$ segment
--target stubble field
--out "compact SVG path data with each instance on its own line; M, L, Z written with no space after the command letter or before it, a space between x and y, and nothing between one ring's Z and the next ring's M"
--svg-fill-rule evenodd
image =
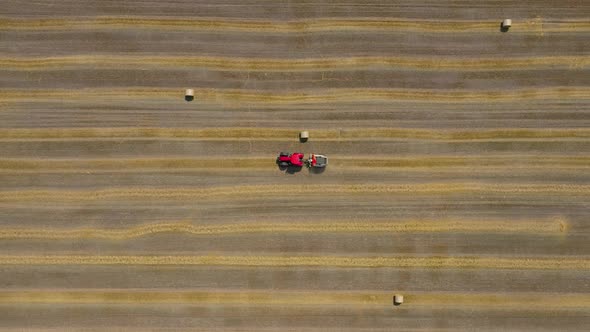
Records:
M111 330L324 331L586 330L590 323L590 45L590 3L583 1L272 1L254 0L180 1L5 1L0 4L0 331ZM282 172L274 162L279 151L327 154L330 164L324 172L290 169ZM511 18L514 26L507 32L499 31L502 18ZM393 293L405 294L405 304L392 306ZM310 141L299 143L298 131L309 130ZM185 88L195 89L194 101L184 101Z

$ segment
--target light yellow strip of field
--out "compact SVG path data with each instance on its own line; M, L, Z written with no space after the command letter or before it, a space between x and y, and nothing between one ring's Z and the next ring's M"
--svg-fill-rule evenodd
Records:
M297 138L299 130L272 128L214 128L202 129L180 128L152 128L122 127L120 128L48 128L4 129L0 131L0 139L96 139L107 139L116 138L139 139L155 138L163 139L292 139ZM555 139L590 138L590 129L585 128L543 129L522 129L514 128L479 130L435 130L392 128L352 128L350 129L330 129L311 131L310 135L315 139L325 140L352 139L372 139L376 138L391 139L455 140L483 140L506 139Z
M32 291L24 290L20 291L0 291L0 303L7 304L187 304L256 305L304 306L309 305L392 307L392 293L380 292L298 292L276 291L272 292L256 291L173 291L115 290L111 291L95 290L36 290ZM590 308L590 296L581 294L525 293L511 293L507 294L491 293L411 293L405 294L403 306L412 307L416 306L451 307L481 307L488 308L493 307L528 310Z
M409 294L404 296L404 303L421 306L450 307L456 306L475 307L497 307L508 308L511 310L517 309L528 310L537 310L545 308L549 309L572 308L574 307L587 309L590 305L590 296L585 294L569 294L565 295L561 294L543 293L539 294L529 293L489 293L485 294L479 293L472 294L462 293L419 293L417 294Z
M113 172L125 172L185 170L216 170L220 169L239 170L264 169L273 170L277 168L274 158L268 156L259 158L203 158L199 159L185 158L149 158L125 159L0 159L0 172L18 173L25 172L98 172L104 171ZM422 168L426 169L437 168L461 168L461 172L468 168L476 168L481 171L490 168L506 167L515 168L546 168L550 170L581 168L590 168L590 157L578 156L508 156L464 157L430 157L424 156L393 158L374 156L334 156L330 155L330 168L350 169L355 168Z
M590 56L568 56L513 58L487 58L470 59L399 57L361 57L339 58L305 59L271 59L249 58L197 57L175 57L121 56L113 55L105 56L79 55L77 56L38 58L0 58L0 67L6 70L52 70L76 67L107 68L124 68L128 69L149 67L166 68L191 67L227 71L262 71L266 72L275 71L285 72L302 71L355 70L377 67L381 69L445 70L462 71L486 71L519 70L551 68L570 68L581 69L590 67Z
M255 105L331 104L341 102L411 101L416 102L449 103L469 103L506 102L522 100L565 100L572 99L585 100L590 99L590 87L562 87L560 88L519 89L478 91L474 90L469 91L416 89L369 89L365 88L353 89L344 88L319 90L315 92L304 91L296 92L281 92L273 93L239 89L194 89L194 97L196 102L232 105L242 105L246 103ZM60 89L52 90L8 89L0 90L0 102L15 102L19 101L34 102L53 100L76 100L81 101L95 98L102 99L107 98L115 100L154 99L167 99L183 102L184 94L184 89L128 88L116 89L80 89L70 90Z
M311 223L284 222L280 223L246 223L211 225L195 225L188 222L167 222L147 224L134 227L119 229L106 229L88 228L66 229L20 228L0 228L0 239L43 239L50 240L73 239L87 239L91 238L111 240L124 240L165 233L179 233L203 236L215 236L260 233L282 234L287 233L438 233L450 232L471 233L508 233L513 234L520 233L550 235L559 235L567 231L567 223L563 220L515 220L511 221L501 220L484 220L480 221L464 220L416 220L392 222L339 222L318 220Z
M342 185L328 184L322 185L319 191L317 185L303 185L291 184L287 191L283 185L258 185L228 186L205 188L191 188L175 187L162 189L158 188L144 188L136 187L95 190L24 190L0 191L0 203L30 202L39 203L62 202L78 202L119 200L123 199L132 200L157 199L178 200L208 199L225 198L235 196L243 198L252 197L266 197L279 195L283 197L339 194L354 195L381 194L389 195L398 194L428 195L455 194L483 194L550 195L557 195L590 196L590 185L564 184L502 184L480 183L463 183L452 182L448 183L392 184L354 184Z
M485 21L419 20L397 19L382 20L372 19L323 19L291 21L287 22L250 20L224 20L216 18L187 19L171 18L153 18L137 17L100 17L84 19L51 18L47 19L28 19L0 18L0 31L21 30L37 31L60 30L71 30L124 29L166 29L180 31L247 32L254 33L293 33L336 32L340 31L353 32L379 31L392 33L409 32L442 33L499 33L500 21ZM590 32L590 21L566 21L546 23L540 18L514 21L510 33Z
M254 291L234 292L221 291L217 292L210 292L188 291L183 292L163 291L26 291L0 291L0 303L75 303L86 304L101 303L124 304L169 304L173 303L184 304L203 304L278 305L386 305L390 295L375 293L368 294L358 293L325 293L317 292L313 293L301 292L258 292Z
M0 256L0 265L184 265L207 266L238 266L261 267L302 267L375 268L380 267L403 268L441 268L474 269L565 270L590 270L590 258L581 258L553 257L549 258L516 257L512 258L502 257L362 257L327 256L221 256L215 255L193 256L94 256L72 255L48 255L26 256Z

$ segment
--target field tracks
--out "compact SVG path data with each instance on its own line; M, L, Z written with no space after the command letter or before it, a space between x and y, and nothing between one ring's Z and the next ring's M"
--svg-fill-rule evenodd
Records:
M165 222L145 224L133 227L114 229L84 228L74 229L4 228L0 229L0 239L42 239L47 240L86 239L124 240L166 233L173 233L200 236L216 236L261 233L281 234L296 233L378 233L382 234L393 233L494 233L556 235L562 234L568 230L567 222L563 220L515 220L511 221L491 220L474 221L462 220L416 220L392 222L340 222L316 220L312 223L275 222L275 223L262 222L208 225L199 225L188 222Z
M32 71L43 71L82 68L104 69L115 68L136 69L155 68L194 68L223 71L274 72L301 72L378 69L399 70L449 71L492 71L552 69L561 68L584 69L590 67L590 57L580 56L562 56L507 58L482 58L474 59L454 58L384 57L364 57L301 59L218 57L164 56L128 56L114 55L110 56L90 55L35 58L20 57L16 58L0 58L0 66L5 70Z
M0 304L125 304L138 305L161 304L196 305L235 305L266 306L270 305L293 306L319 305L340 306L356 306L380 308L387 308L391 306L391 293L370 291L345 292L299 292L277 291L272 292L254 291L239 292L226 290L194 291L152 290L86 290L74 289L72 290L37 291L0 291ZM406 305L434 307L460 307L467 306L473 309L487 309L498 308L514 310L537 310L576 309L587 310L590 306L590 296L579 294L546 294L516 293L512 294L482 293L467 294L461 293L426 293L418 292L405 295Z
M487 90L483 91L471 90L421 89L342 88L336 89L322 89L311 91L279 92L260 91L247 89L194 89L194 99L203 103L233 105L247 103L254 105L284 105L325 104L356 102L395 101L441 103L466 103L505 102L543 100L560 100L569 99L586 100L590 99L590 88L583 86L578 87L568 86L569 87L502 90ZM0 91L0 103L15 102L39 102L68 99L76 101L108 98L114 100L135 100L139 98L147 100L182 100L184 90L167 88L137 88L83 89L70 90L60 89L43 89L32 91L28 89L5 89Z
M207 188L185 188L179 187L162 189L158 188L119 188L96 190L34 190L0 191L0 203L21 202L27 201L66 202L129 199L169 199L180 200L185 199L225 197L251 195L261 196L286 195L283 185L244 185L240 186L226 186ZM346 184L342 185L330 184L323 185L321 194L335 194L361 195L374 194L404 194L427 195L454 194L488 194L561 195L586 196L590 195L590 185L564 184L508 184L441 182L434 183L408 184ZM291 185L289 196L308 195L313 192L314 185Z
M201 31L280 34L332 32L378 32L385 31L435 33L498 33L498 21L438 20L379 19L358 18L354 19L312 19L283 22L255 20L239 20L212 18L188 19L166 17L110 16L98 16L100 17L71 19L61 18L35 19L25 18L0 18L0 31L29 31L92 30L165 29L179 31ZM535 34L545 33L584 32L590 31L590 23L586 21L576 21L568 20L545 22L541 19L537 18L520 21L519 28L513 28L511 33Z
M19 256L0 256L0 265L145 265L162 266L175 265L198 266L228 266L251 267L302 267L331 268L420 268L443 269L492 269L541 270L590 270L590 260L583 258L545 257L466 257L450 256L442 257L438 256L424 257L396 256L378 257L336 256L242 256L221 256L217 255L187 256L174 255L170 256L108 256L86 255L21 255Z
M47 140L90 139L196 139L202 140L207 139L257 139L292 140L298 136L298 131L293 129L239 127L198 129L188 128L120 127L122 128L84 128L4 129L0 131L0 140ZM475 130L439 130L392 128L344 128L313 131L314 139L321 140L398 139L435 140L444 141L530 139L590 139L590 128L536 129L507 128L499 129Z

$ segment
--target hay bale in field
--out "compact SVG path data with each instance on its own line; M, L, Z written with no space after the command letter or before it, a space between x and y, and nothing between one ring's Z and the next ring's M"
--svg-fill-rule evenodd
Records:
M305 142L309 139L309 135L308 131L301 131L299 135L300 142Z
M508 31L512 24L512 20L510 19L504 19L501 24L501 31L504 32Z
M185 100L188 101L192 101L194 98L194 90L192 89L186 89L185 94Z

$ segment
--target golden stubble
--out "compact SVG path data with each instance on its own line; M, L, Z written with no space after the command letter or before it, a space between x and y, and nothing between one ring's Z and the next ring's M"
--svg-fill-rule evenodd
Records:
M563 234L568 231L563 220L459 220L412 220L392 222L375 221L355 222L342 222L318 220L312 223L274 222L259 222L205 225L199 225L181 221L177 222L165 222L145 224L133 227L113 229L95 228L62 229L40 228L0 228L0 239L39 239L52 240L75 239L102 239L119 241L167 233L174 233L199 236L243 235L261 233L284 234L319 233L348 233L355 234L378 233L382 234L397 233L493 233L553 235Z
M583 69L590 66L590 57L570 56L535 57L517 58L480 58L476 59L450 58L438 59L434 58L406 57L368 57L287 59L224 57L163 56L77 55L72 56L33 58L20 57L16 58L0 58L0 66L8 70L38 71L88 67L97 68L108 68L143 69L147 67L162 68L205 68L211 70L227 71L268 72L298 72L321 71L356 70L376 68L381 69L406 69L430 71L444 70L463 71L488 71L525 70L567 68Z
M185 256L176 255L172 256L97 256L75 255L24 255L20 256L0 256L0 265L142 265L165 266L175 265L198 266L230 266L253 267L290 267L353 268L405 268L456 269L503 269L526 270L575 270L582 271L590 269L590 260L585 258L543 257L411 257L398 256L394 257L321 256L223 256L219 255Z
M372 291L332 292L321 291L313 292L274 291L185 291L161 290L154 291L140 290L77 290L0 291L0 303L5 304L132 304L139 305L162 304L197 305L238 305L261 306L273 305L288 306L333 306L392 307L392 293ZM467 307L475 309L545 310L566 309L587 309L590 305L590 296L578 294L492 293L418 293L405 293L403 307Z
M0 19L0 30L10 31L15 30L40 30L44 31L53 30L89 30L106 29L110 30L133 29L164 29L180 31L263 33L283 34L289 33L346 32L363 32L378 31L393 32L456 33L498 33L499 21L431 20L383 19L328 19L300 20L284 22L255 20L221 20L217 18L185 19L161 17L130 17L103 16L94 18L80 19L53 18L49 19L12 19L4 18ZM521 20L511 28L511 34L518 33L528 34L574 32L586 32L590 30L590 23L586 21L563 21L544 24L543 19L538 17L534 19Z

